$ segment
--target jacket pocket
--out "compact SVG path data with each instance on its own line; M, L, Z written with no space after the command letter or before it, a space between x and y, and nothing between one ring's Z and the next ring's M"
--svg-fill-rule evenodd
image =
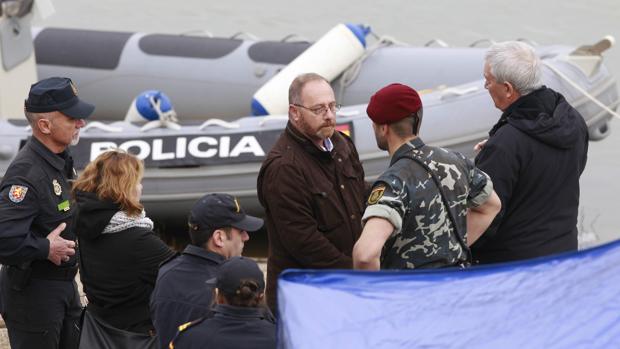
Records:
M313 209L314 209L317 222L317 229L322 232L325 233L331 232L341 226L343 222L339 209L335 200L336 193L332 191L323 191L318 189L316 190L312 190L313 198Z

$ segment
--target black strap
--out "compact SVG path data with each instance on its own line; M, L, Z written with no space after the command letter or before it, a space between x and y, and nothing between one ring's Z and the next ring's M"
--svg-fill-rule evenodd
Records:
M431 176L438 189L442 199L444 205L448 213L449 218L453 226L457 239L466 253L467 255L467 263L471 263L472 257L471 252L467 244L463 239L466 234L460 234L459 230L451 210L447 199L440 182L436 175L428 166L423 160L416 157L411 154L403 154L398 157L394 163L399 160L405 158L412 160L426 170Z

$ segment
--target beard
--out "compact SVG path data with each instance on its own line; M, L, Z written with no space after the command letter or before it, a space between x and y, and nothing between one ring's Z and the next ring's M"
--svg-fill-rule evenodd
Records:
M316 133L315 136L321 139L331 138L335 131L335 126L333 125L324 125L326 126L322 126Z
M71 140L70 145L73 146L77 145L79 142L80 137L79 133L78 133L74 135Z
M335 131L335 121L327 121L322 124L318 129L313 129L306 121L302 116L299 121L299 130L303 133L310 138L314 139L323 140L332 136Z
M379 149L386 151L388 150L388 145L387 140L385 137L381 137L375 130L375 135L376 143Z

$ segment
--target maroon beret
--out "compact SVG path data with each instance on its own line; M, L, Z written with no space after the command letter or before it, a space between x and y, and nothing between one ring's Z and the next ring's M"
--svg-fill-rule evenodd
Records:
M367 114L374 123L379 124L389 124L400 120L416 112L423 106L419 95L415 90L408 86L398 83L394 83L382 88L372 96L367 107Z

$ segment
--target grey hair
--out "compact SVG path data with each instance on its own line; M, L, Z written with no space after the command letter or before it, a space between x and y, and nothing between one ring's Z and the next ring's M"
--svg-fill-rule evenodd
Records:
M36 113L25 111L24 114L30 125L34 125L39 119L43 119L44 118L49 119L51 115L51 113Z
M509 82L520 95L526 95L542 86L542 63L532 47L525 43L517 41L508 41L494 44L489 48L485 56L485 62L489 65L491 73L499 83Z

